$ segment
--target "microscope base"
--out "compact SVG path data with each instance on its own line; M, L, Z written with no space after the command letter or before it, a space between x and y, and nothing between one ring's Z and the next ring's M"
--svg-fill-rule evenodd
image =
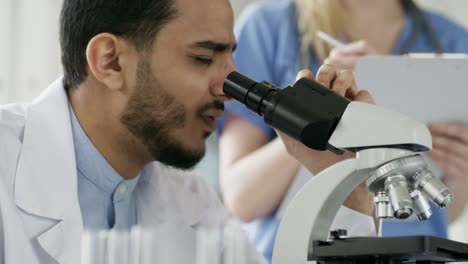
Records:
M468 261L468 244L453 241L429 236L410 236L408 237L362 237L338 239L331 241L314 241L313 246L313 256L309 256L309 260L314 260L321 264L353 264L357 263L361 264L374 263L372 264L417 263L440 263L460 261Z

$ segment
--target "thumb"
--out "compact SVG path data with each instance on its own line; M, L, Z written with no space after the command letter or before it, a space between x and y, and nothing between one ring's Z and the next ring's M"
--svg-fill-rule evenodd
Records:
M305 78L313 80L315 79L313 74L312 71L311 71L307 69L304 69L302 70L298 73L296 77L296 81L298 81L300 79Z
M372 97L368 91L364 90L360 90L355 96L353 101L358 101L367 103L371 104L375 104L375 103Z

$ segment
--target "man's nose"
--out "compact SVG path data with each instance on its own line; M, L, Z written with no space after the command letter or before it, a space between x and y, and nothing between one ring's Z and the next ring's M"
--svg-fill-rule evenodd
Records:
M229 59L224 65L224 66L220 68L219 76L219 80L216 80L213 84L211 88L211 92L214 96L223 101L226 101L231 99L232 98L226 95L225 94L223 90L224 82L224 81L230 73L236 70L236 68L233 60Z

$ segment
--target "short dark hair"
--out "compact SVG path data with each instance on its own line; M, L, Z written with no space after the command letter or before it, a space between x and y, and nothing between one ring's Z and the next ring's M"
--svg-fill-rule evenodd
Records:
M66 88L76 87L86 79L87 75L87 70L86 49L89 42L93 37L101 33L107 32L133 41L138 51L151 47L158 31L168 22L176 16L176 10L174 0L64 0L60 18L60 39L62 55L62 61L64 73L64 84Z

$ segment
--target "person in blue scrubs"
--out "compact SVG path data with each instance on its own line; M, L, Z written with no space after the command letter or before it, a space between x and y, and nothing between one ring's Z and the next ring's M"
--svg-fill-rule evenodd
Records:
M362 56L370 54L398 54L424 52L468 53L468 34L466 30L440 15L420 9L411 1L393 0L389 1L317 0L286 0L256 3L244 12L237 22L236 33L238 44L234 57L238 71L258 81L267 80L283 88L294 82L296 71L301 68L310 68L315 74L322 63L330 63L342 67L352 69ZM231 102L225 106L227 114L221 121L220 150L221 188L227 208L242 221L249 222L246 226L250 237L267 259L271 259L275 236L280 220L275 214L300 167L299 163L289 156L282 146L273 129L266 125L262 119L237 102ZM385 222L383 226L383 236L411 235L429 235L447 238L447 211L433 207L433 215L428 221L422 222L411 221ZM455 156L444 149L437 141L454 140L453 144L461 147L468 157L468 142L462 142L440 132L452 130L460 124L441 123L430 126L434 139L434 155L430 157L443 168L449 170L448 161L439 157L444 154ZM334 48L314 37L316 30L321 30L349 44L339 48ZM468 135L468 128L458 127L464 134ZM459 175L467 172L460 169ZM444 177L449 177L451 173L446 173Z

